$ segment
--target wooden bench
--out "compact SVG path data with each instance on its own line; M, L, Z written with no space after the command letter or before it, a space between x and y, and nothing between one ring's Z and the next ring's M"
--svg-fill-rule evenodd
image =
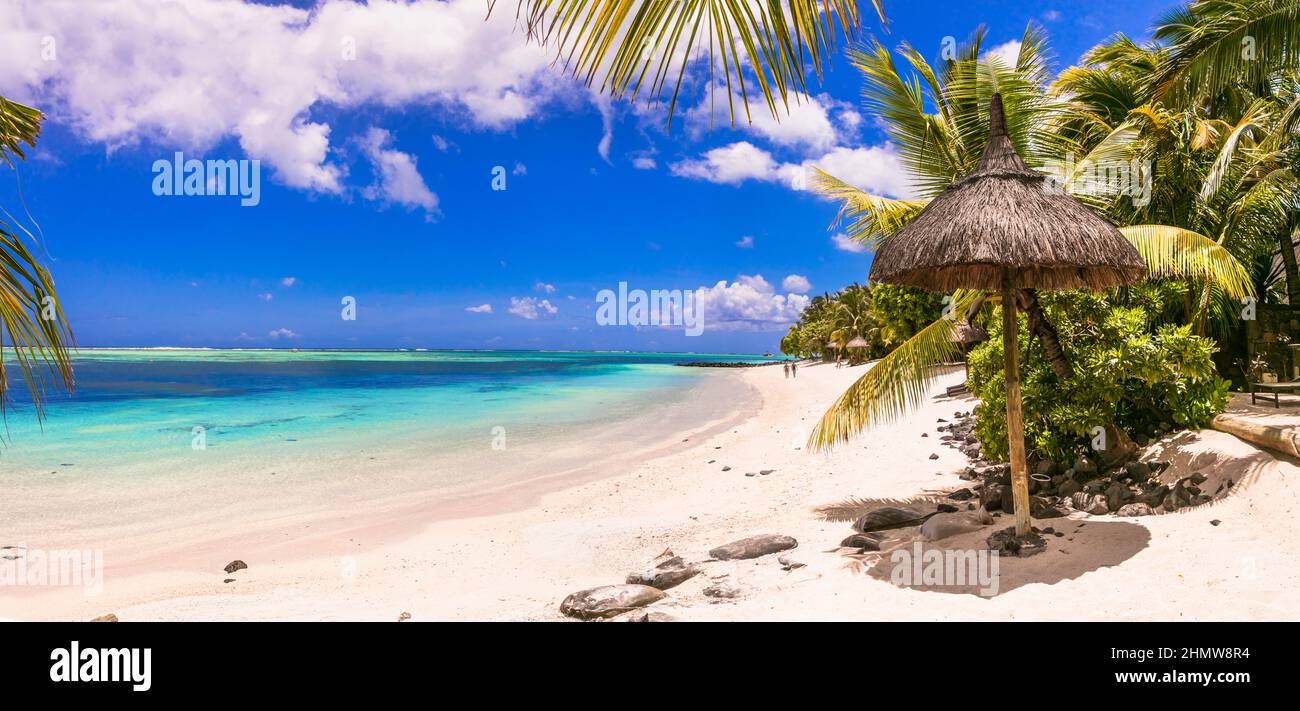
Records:
M1283 392L1293 392L1300 391L1300 381L1288 381L1290 382L1267 383L1260 382L1252 384L1251 391L1252 404L1254 404L1259 394L1257 391L1262 389L1266 393L1272 393L1275 406L1275 408L1280 408L1279 394Z

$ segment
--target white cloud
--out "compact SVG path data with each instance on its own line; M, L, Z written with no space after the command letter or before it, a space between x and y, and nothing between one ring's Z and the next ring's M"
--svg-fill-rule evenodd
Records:
M837 250L853 253L866 253L868 250L864 245L852 239L844 233L836 233L831 237L831 241Z
M614 111L612 103L608 97L597 94L593 92L592 99L601 117L602 127L602 136L597 146L597 152L605 162L609 163L609 154L612 143Z
M287 276L289 277L284 277L280 280L280 284L285 287L293 287L297 281L297 277Z
M397 204L410 208L421 208L429 215L438 213L438 198L427 186L418 171L415 157L388 147L392 135L382 129L371 127L361 140L363 151L372 163L377 181L365 190L364 194L371 199Z
M633 166L638 169L643 170L651 170L656 168L657 166L655 159L647 156L638 156L633 159Z
M82 138L114 147L145 142L167 152L176 148L199 154L233 137L249 157L265 160L279 181L297 188L330 193L342 193L345 168L334 161L332 129L318 110L369 107L432 106L466 119L475 128L503 129L538 114L542 106L558 94L579 91L568 78L549 70L550 54L515 28L515 12L500 7L485 21L483 0L432 2L325 0L309 9L239 0L134 0L130 2L41 2L0 4L0 95L45 107L56 122L71 126ZM41 52L45 36L54 37L57 61L45 61Z
M1054 10L1047 10L1043 15L1043 19L1049 22L1055 22L1061 18L1061 12Z
M811 290L811 285L808 279L802 275L792 274L785 277L782 281L782 289L791 292L803 294Z
M547 300L534 297L510 297L511 305L507 312L528 320L533 320L542 315L554 315L559 310Z
M539 281L534 286L534 290L548 294L554 294L557 290L555 286L551 284Z
M984 57L993 56L999 58L1007 67L1014 67L1017 63L1022 44L1020 40L1010 40L1001 44L997 45L983 54Z
M799 165L785 164L780 171L795 189L811 190L811 176L815 167L837 178L872 194L904 199L914 196L907 174L891 144L854 148L838 147L818 157L806 160Z
M801 294L780 294L760 275L739 275L735 281L729 284L723 279L711 287L701 287L696 292L703 322L707 330L752 330L761 331L780 330L797 320L801 311L807 306L810 298Z
M778 163L770 153L748 142L742 141L707 151L701 158L684 160L669 166L673 175L719 183L737 185L749 180L782 183L795 190L806 191L811 189L812 168L816 167L864 190L889 197L906 198L912 195L907 174L890 144L860 148L837 147L819 156L796 163Z
M684 160L670 165L672 175L704 180L711 182L738 185L748 180L771 181L777 179L778 164L768 152L746 141L741 141L707 151L702 158Z
M825 93L815 96L792 91L789 98L788 113L783 107L779 117L774 117L764 104L752 104L749 121L740 113L735 122L736 129L759 137L777 146L815 152L824 151L855 137L861 118L850 103L837 100ZM720 84L712 96L706 91L700 104L688 112L686 118L688 131L692 137L699 137L719 125L729 125L730 121L726 106L727 87ZM738 92L732 94L733 105L739 107L744 104Z
M287 328L280 328L271 331L267 334L270 338L275 339L283 338L290 339L299 337L297 333Z
M470 306L465 308L465 312L476 313L484 313L489 314L493 312L492 306L487 303L476 306Z
M736 246L743 249L751 249L754 245L754 240L752 236L743 236L741 239L735 242Z
M264 301L269 302L273 300L274 296L272 293L262 293L258 294L258 298Z

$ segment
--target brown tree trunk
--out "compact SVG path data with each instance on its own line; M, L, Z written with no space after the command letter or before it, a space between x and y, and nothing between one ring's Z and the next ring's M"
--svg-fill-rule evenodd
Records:
M1293 240L1294 236L1289 226L1279 237L1279 248L1285 272L1286 287L1288 296L1288 303L1293 307L1300 306L1300 272L1297 267L1297 262Z
M1009 275L1004 273L1002 295L1003 341L1005 377L1006 417L1012 493L1013 497L1017 538L1029 535L1031 528L1027 468L1021 407L1021 398L1017 330L1016 305Z
M1055 375L1062 381L1071 380L1074 375L1073 369L1060 344L1056 329L1047 317L1038 300L1035 289L1020 289L1016 295L1019 309L1026 313L1030 331L1037 337L1043 347L1045 355Z

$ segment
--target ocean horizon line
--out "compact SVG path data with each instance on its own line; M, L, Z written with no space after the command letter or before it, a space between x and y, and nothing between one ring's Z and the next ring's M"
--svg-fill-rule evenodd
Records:
M165 346L79 346L73 349L74 353L85 351L184 351L251 352L325 352L344 353L348 352L365 353L430 352L477 353L585 353L608 354L686 356L745 357L780 357L784 354L770 353L704 352L688 351L647 351L624 349L578 349L460 348L412 348L398 347L376 348L338 347L297 347L279 348L265 347L259 348L239 347L185 346ZM0 350L11 350L13 346L5 345Z

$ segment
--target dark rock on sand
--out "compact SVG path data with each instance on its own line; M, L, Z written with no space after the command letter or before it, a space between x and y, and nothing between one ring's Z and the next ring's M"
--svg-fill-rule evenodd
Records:
M861 533L899 528L914 525L920 525L928 516L910 508L896 507L882 507L866 514L853 523L854 531Z
M794 548L799 544L795 539L789 536L774 534L764 534L735 541L713 549L709 552L712 558L720 560L740 560L754 558Z
M794 570L799 568L806 567L806 564L794 560L786 556L778 556L778 563L782 565L783 570L788 571Z
M1059 497L1053 496L1032 496L1030 502L1030 509L1031 517L1041 519L1053 518L1065 516L1068 513L1065 509Z
M234 560L225 566L224 571L229 574L233 573L239 570L248 569L248 565L241 560Z
M566 597L560 606L560 612L564 615L581 619L591 619L612 617L625 612L654 603L666 596L664 592L646 585L607 585L577 592Z
M1130 503L1119 508L1116 515L1125 517L1148 516L1154 513L1151 507L1145 503Z
M621 622L676 622L677 618L671 615L660 612L635 612L620 619Z
M719 582L704 588L703 593L705 596L719 599L733 599L741 596L741 592L740 588L733 584L728 582Z
M1010 555L1020 557L1027 557L1042 552L1046 547L1046 541L1038 533L1031 531L1023 537L1016 537L1014 526L997 531L988 537L987 544L989 549L997 551L1002 555Z
M1100 515L1109 512L1106 497L1099 494L1090 494L1082 492L1078 492L1071 497L1071 504L1077 510L1093 515Z
M682 558L674 556L645 571L628 575L625 582L630 585L645 585L661 590L666 590L676 586L696 575L700 572L698 568L685 563Z
M1004 487L996 484L988 483L981 489L980 498L980 506L985 509L991 511L1001 511L1003 490L1005 488L1009 491L1009 487Z
M839 546L856 549L860 552L880 550L880 543L881 537L874 534L869 534L856 533L842 540Z
M969 488L963 488L947 494L947 498L958 501L965 501L974 498L974 494Z
M1151 472L1149 465L1140 461L1131 461L1124 465L1125 473L1135 482L1144 482L1150 478Z
M119 622L119 618L113 613L108 613L103 615L98 616L90 620L90 622L112 622L114 623Z

